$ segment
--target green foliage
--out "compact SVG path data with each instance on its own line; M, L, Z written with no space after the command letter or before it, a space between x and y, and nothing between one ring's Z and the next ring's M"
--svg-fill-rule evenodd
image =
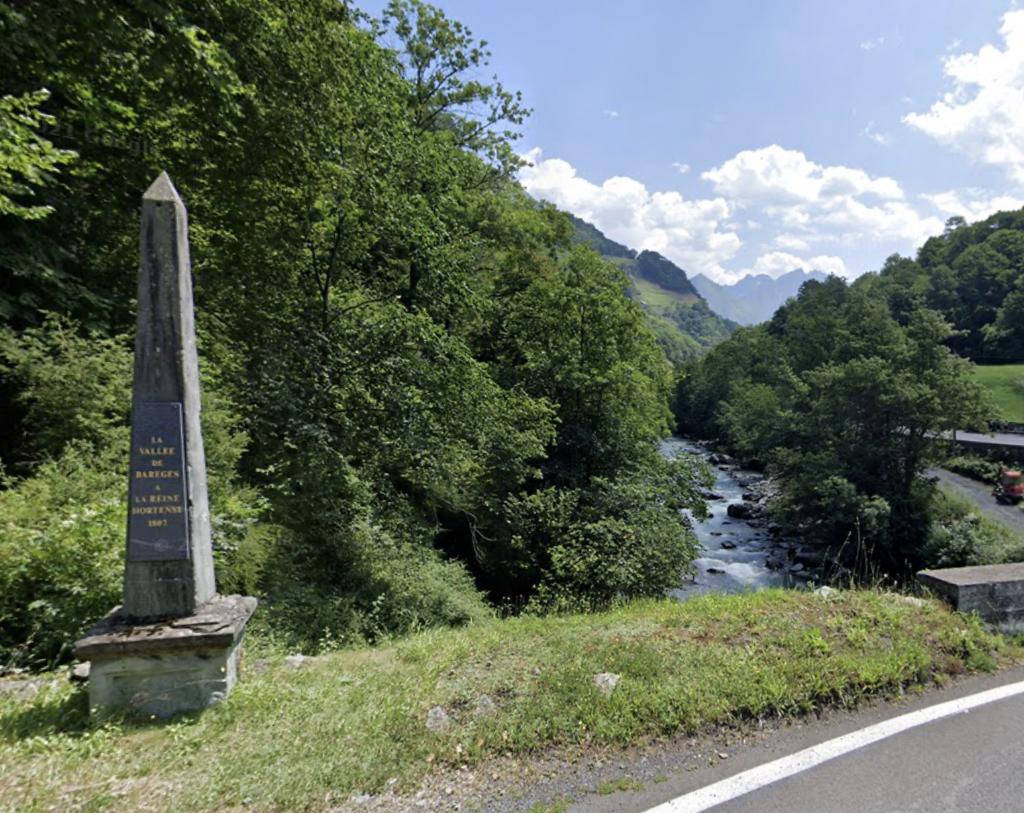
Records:
M928 463L940 460L945 450L932 437L983 424L990 412L973 378L971 366L944 345L954 333L935 311L914 307L897 320L873 289L831 278L823 282L810 282L764 326L739 331L691 369L681 383L677 408L686 428L719 438L747 459L767 463L783 489L774 510L783 519L800 527L809 538L872 552L875 562L890 572L904 573L920 564L927 535L930 488L921 476Z
M1006 527L979 514L976 507L969 501L943 489L939 489L934 496L932 519L926 544L924 558L931 567L952 567L1020 562L1024 558L1024 537Z
M510 499L509 514L517 532L511 543L519 556L517 566L534 568L540 572L538 589L530 602L535 610L574 610L603 608L619 600L643 596L656 596L680 583L697 551L697 540L677 516L683 508L700 513L704 505L691 486L695 480L703 479L690 460L680 460L649 467L642 475L625 475L613 480L596 478L590 491L552 488Z
M6 95L0 98L0 215L32 220L42 219L52 212L51 205L31 203L39 188L51 182L53 176L61 166L70 163L75 156L71 151L58 149L40 133L41 128L54 125L54 119L40 110L40 106L50 97L48 91L40 90L16 96Z
M1022 292L1021 271L1024 266L1024 211L998 213L978 223L967 225L962 218L951 218L943 235L930 238L920 249L915 260L894 255L888 259L879 273L866 275L857 281L856 286L869 289L887 302L895 317L902 321L914 308L925 307L937 310L958 332L949 338L949 345L959 353L975 360L1019 361L1024 355L1024 321L1024 296Z
M990 484L996 481L1000 468L1000 464L980 457L960 456L954 456L943 462L943 468L976 480Z
M736 325L720 317L711 310L688 279L684 271L656 252L646 251L638 253L609 239L594 226L576 217L571 217L573 229L572 244L588 246L617 266L628 275L632 283L630 296L640 304L647 316L647 320L667 358L679 369L687 361L701 356L707 350L729 337Z
M69 171L36 190L37 203L54 209L45 219L0 218L1 405L15 417L0 435L0 454L17 479L4 492L13 507L44 475L63 494L59 465L71 448L89 448L111 487L95 498L117 497L125 455L139 196L160 170L167 170L188 205L216 561L221 588L259 594L267 630L289 645L321 649L335 642L375 640L437 625L470 623L490 615L480 590L496 601L524 605L547 576L567 595L649 595L685 567L693 551L683 517L663 507L655 442L668 431L672 371L620 271L584 249L572 250L568 216L532 201L514 181L514 139L527 111L518 94L481 77L490 53L464 26L419 0L394 0L376 22L336 0L192 0L171 4L93 0L63 6L28 0L0 8L0 92L17 99L46 85L28 124L79 156ZM531 565L521 565L519 516L510 509L541 494L560 494L575 504L573 545L596 562L588 546L630 540L617 572L595 578L561 560L555 569L540 540L526 540ZM106 567L115 567L124 541L113 520L103 533ZM10 507L19 534L43 533L40 518ZM24 580L23 596L47 577L41 566ZM693 483L677 478L675 500L690 500ZM78 510L69 497L54 516ZM117 584L110 569L96 584ZM660 505L636 504L645 494Z
M66 657L74 641L90 624L119 603L126 513L122 492L125 487L122 455L98 459L92 446L74 443L56 460L42 465L33 477L0 493L0 577L0 664L42 668Z
M125 337L82 336L74 323L51 314L46 316L42 326L17 333L9 330L0 333L0 377L17 384L18 394L14 403L24 411L22 426L25 433L19 444L19 456L37 460L57 457L71 440L79 440L97 446L118 442L125 450L127 441L125 432L131 407L130 388L132 357Z

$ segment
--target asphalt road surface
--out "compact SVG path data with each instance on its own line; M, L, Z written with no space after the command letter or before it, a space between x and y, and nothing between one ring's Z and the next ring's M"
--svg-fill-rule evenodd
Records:
M836 813L1017 813L1024 811L1024 695L1018 694L903 731L713 807L689 808L724 813L801 813L805 811ZM690 794L710 784L730 780L761 765L859 731L871 725L954 699L966 699L999 685L1007 685L1024 680L1024 670L1018 668L999 675L969 679L952 690L933 692L902 704L887 705L780 733L765 746L755 746L730 754L728 759L701 771L677 776L641 791L582 799L569 809L576 813L641 813L676 801L681 805Z
M925 474L938 478L940 482L952 491L965 497L975 503L983 515L1020 533L1024 533L1024 513L1019 506L999 504L992 495L992 486L942 469L929 469ZM1024 811L1024 799L1020 810Z

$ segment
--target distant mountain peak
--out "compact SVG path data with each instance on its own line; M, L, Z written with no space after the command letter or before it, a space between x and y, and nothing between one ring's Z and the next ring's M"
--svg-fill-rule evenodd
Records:
M592 224L570 214L574 228L573 243L589 246L628 275L632 283L630 295L644 310L657 338L670 360L677 364L699 355L726 338L737 326L713 312L683 269L656 251L642 250L638 252L608 238Z
M755 324L766 320L787 300L796 295L803 284L811 279L821 281L827 278L826 273L816 270L795 269L775 278L765 274L747 275L731 285L717 283L701 274L694 275L690 281L714 311L732 320L747 325Z

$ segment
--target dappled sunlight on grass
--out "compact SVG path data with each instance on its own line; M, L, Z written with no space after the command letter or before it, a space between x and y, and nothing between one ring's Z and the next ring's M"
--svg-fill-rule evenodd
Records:
M322 809L356 792L375 792L388 785L409 789L431 770L475 763L494 755L530 753L553 745L584 748L593 744L624 744L648 737L698 731L751 719L809 712L826 705L853 706L865 695L888 692L1015 657L1018 650L933 602L919 607L893 596L849 590L825 598L811 593L771 590L735 596L708 595L688 602L648 601L593 615L507 619L456 630L432 630L384 648L343 651L306 660L296 667L277 658L258 673L246 674L228 702L197 717L165 724L92 726L83 719L79 692L64 687L30 700L5 699L0 713L2 792L18 791L34 810L61 803L127 811L145 805L155 809L222 810L249 800L253 809ZM620 676L610 697L597 690L593 677L602 671ZM445 710L446 726L428 731L427 712L436 706Z

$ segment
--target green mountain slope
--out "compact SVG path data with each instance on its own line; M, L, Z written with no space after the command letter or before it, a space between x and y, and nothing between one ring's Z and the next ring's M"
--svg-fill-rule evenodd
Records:
M570 215L575 229L573 242L587 245L621 268L632 281L630 296L643 307L660 342L670 360L677 365L701 355L713 346L729 337L737 325L713 312L682 269L663 256L653 251L637 252L608 238L592 224Z

